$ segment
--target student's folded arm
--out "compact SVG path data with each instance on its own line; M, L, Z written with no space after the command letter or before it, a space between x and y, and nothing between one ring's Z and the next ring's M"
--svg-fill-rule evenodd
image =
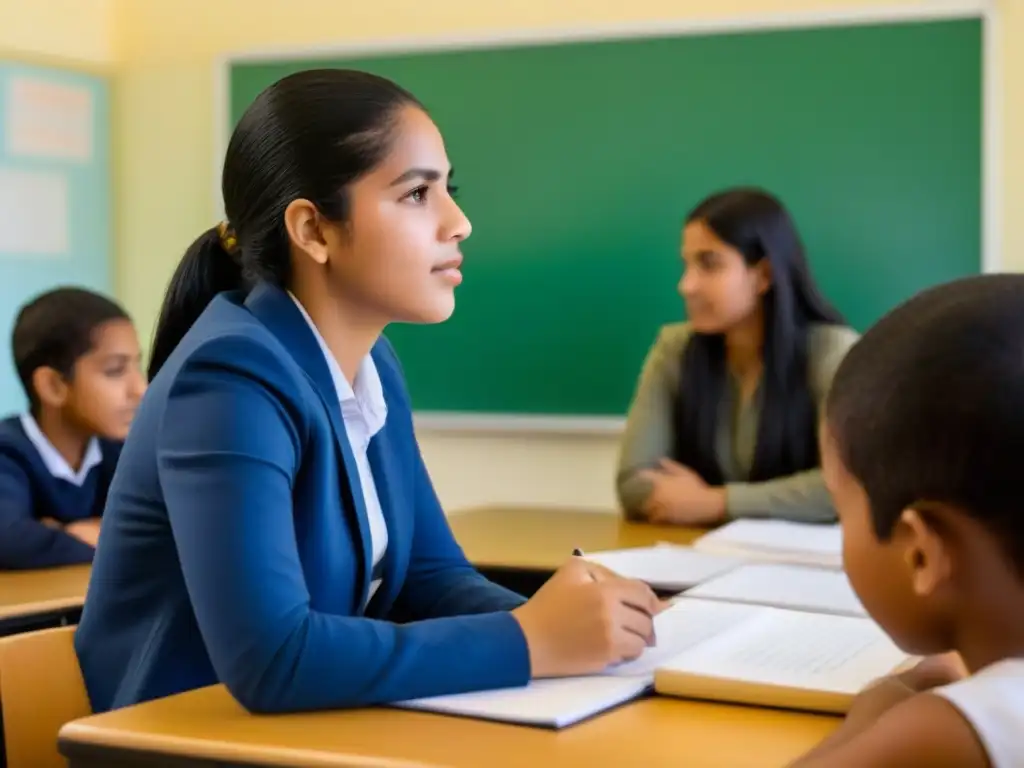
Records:
M825 486L820 470L815 469L768 481L755 483L726 483L726 516L731 519L751 517L766 517L816 523L835 522L836 516L830 496Z
M642 519L642 506L652 491L650 482L638 475L641 470L656 467L661 459L672 455L674 428L674 407L678 388L682 353L687 336L687 327L676 325L663 329L645 359L628 412L625 430L621 441L616 480L616 489L620 506L628 519Z
M923 694L907 700L881 715L874 723L850 733L843 733L843 727L831 738L792 764L788 768L907 768L911 766L927 766L931 768L988 768L989 759L970 725L949 702L935 695Z
M185 363L174 384L163 416L158 451L159 475L187 589L206 648L218 678L244 707L254 712L281 712L368 705L431 695L525 684L530 674L528 651L520 628L511 614L499 613L398 624L364 618L324 614L312 609L297 549L291 485L299 468L304 405L278 395L295 388L271 351L244 338L224 338L203 346ZM219 361L245 360L244 371Z
M20 570L92 563L95 548L58 528L48 526L34 516L28 477L16 462L5 456L0 456L0 569Z

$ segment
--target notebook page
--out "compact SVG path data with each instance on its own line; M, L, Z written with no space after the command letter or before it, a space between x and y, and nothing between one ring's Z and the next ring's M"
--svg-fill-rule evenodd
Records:
M697 586L687 592L687 597L757 604L806 611L865 617L867 614L844 572L796 565L752 563L741 567Z
M465 716L482 719L554 728L562 728L640 696L650 688L652 677L615 677L593 676L538 680L533 681L525 687L440 696L407 701L394 705L401 708Z
M838 524L827 525L798 523L778 520L744 520L734 521L699 538L694 544L694 548L700 551L750 559L838 568L842 567L842 542L841 529Z
M618 676L652 676L656 669L672 659L706 641L716 642L719 636L750 621L766 609L761 607L720 602L680 599L655 618L656 646L647 649L638 659L615 666L607 670L607 674Z
M600 675L531 681L527 687L433 697L402 702L396 707L555 728L567 726L641 695L651 687L655 669L679 654L730 631L770 609L756 606L680 599L655 618L658 646L647 650L639 659L610 668Z
M681 591L724 573L742 564L741 559L701 552L690 547L668 544L660 544L655 546L597 552L587 555L586 559L604 566L624 577L644 581L655 589L666 591Z
M874 622L866 619L766 608L760 615L720 636L712 643L704 643L664 664L662 668L708 677L715 677L771 685L848 694L855 694L908 659Z

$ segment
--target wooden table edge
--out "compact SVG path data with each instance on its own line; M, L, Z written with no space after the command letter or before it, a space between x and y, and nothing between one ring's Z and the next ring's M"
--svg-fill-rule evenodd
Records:
M80 608L84 607L84 596L70 598L61 598L4 606L0 606L0 621L12 619L27 618L56 611Z
M446 768L440 764L379 757L363 754L336 754L326 755L322 752L278 746L252 746L238 742L188 738L179 736L144 734L95 726L83 721L73 721L60 728L57 741L60 753L74 766L77 759L97 760L112 753L119 756L126 752L137 754L142 765L145 756L178 758L185 762L191 760L199 763L229 761L246 765L280 768Z

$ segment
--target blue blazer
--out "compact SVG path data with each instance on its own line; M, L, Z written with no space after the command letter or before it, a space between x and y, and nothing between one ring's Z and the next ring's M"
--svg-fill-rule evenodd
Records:
M63 525L77 521L101 516L121 447L120 443L98 438L102 454L102 462L88 473L81 487L51 474L35 446L24 431L19 416L0 421L0 570L47 568L92 562L94 554L93 547L62 530L45 525L41 518L52 518Z
M389 409L386 424L370 443L369 456L389 534L380 590L363 610L371 579L371 541L358 473L326 360L311 330L288 294L264 283L247 295L221 294L210 304L150 385L124 447L110 490L76 649L94 710L102 711L220 682L251 712L280 712L369 705L432 695L526 684L530 676L529 654L521 628L509 612L524 599L483 579L469 564L455 542L431 484L414 435L410 402L396 355L383 338L372 351Z

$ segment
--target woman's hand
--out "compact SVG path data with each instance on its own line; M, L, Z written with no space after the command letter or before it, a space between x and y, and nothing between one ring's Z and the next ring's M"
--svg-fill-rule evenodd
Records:
M639 474L651 483L652 490L646 501L642 510L651 523L701 526L717 524L724 520L726 511L726 497L724 489L710 486L692 469L669 459L661 459L657 469L642 470Z
M64 525L64 531L74 537L96 548L100 534L100 518L91 518L84 520L78 521Z
M512 612L523 630L529 649L532 676L536 678L580 675L600 672L609 666L634 659L655 642L653 620L666 606L645 583L634 580L625 579L602 567L576 557L559 569L529 601Z

